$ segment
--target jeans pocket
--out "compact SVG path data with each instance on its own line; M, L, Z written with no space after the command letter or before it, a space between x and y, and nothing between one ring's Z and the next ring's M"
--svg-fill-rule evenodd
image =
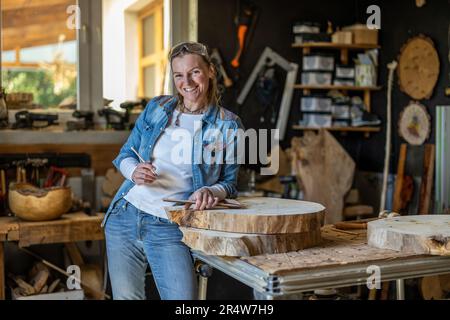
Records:
M114 207L111 211L110 214L111 216L115 216L119 214L126 209L127 203L128 203L125 199L121 198L123 199L118 200Z

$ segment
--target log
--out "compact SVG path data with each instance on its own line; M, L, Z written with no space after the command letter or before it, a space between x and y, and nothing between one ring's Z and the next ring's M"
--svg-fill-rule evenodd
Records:
M368 244L378 248L389 249L407 253L441 255L450 255L450 215L412 215L410 216L403 216L372 221L368 223Z
M32 284L36 293L42 292L41 291L44 286L45 286L50 275L49 271L47 270L41 270L43 271L39 271L35 277L31 280L31 286Z
M322 226L324 221L325 209L323 206L317 203L302 201L275 198L257 197L239 198L238 201L245 206L245 209L220 209L196 211L192 210L186 210L181 207L166 207L167 214L172 221L183 227L188 227L220 231L244 233L266 234L297 233L307 232L311 230L316 230Z
M320 228L309 232L299 233L277 234L269 235L236 233L180 227L183 233L183 237L182 241L193 250L199 250L209 255L228 256L252 256L264 254L283 253L300 250L318 245L321 241L321 235Z

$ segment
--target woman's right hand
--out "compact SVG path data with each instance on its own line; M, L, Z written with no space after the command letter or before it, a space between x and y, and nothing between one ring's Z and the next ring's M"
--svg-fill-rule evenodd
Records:
M148 184L152 183L156 178L157 177L156 172L156 168L150 163L139 163L134 171L132 175L132 181L134 181L137 185Z

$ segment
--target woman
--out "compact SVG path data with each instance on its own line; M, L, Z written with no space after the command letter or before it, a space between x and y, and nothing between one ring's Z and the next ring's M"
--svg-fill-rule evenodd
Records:
M164 207L172 205L162 200L166 197L195 200L194 211L212 208L223 198L236 196L236 180L239 166L234 152L227 152L234 149L238 131L243 125L238 117L218 105L218 98L215 69L205 46L194 42L185 42L174 47L168 55L177 96L162 96L152 99L137 120L134 128L113 164L118 168L126 179L115 196L104 218L109 271L114 299L145 299L144 281L146 268L149 262L157 288L162 299L197 299L197 286L192 257L189 248L181 241L182 234L177 225L169 221ZM133 149L137 151L145 162L140 161ZM220 134L207 134L218 130ZM221 161L226 155L227 161Z

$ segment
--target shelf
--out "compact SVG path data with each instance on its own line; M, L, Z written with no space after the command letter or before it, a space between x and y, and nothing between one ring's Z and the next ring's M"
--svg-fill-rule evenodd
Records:
M349 132L363 132L366 138L367 137L368 137L371 132L378 132L382 129L379 127L328 127L318 128L306 127L298 125L293 125L292 129L296 130L307 131L316 131L322 129L324 129L330 131L336 131L344 133Z
M309 54L311 51L311 49L331 49L340 50L340 55L341 63L348 64L349 60L349 50L363 50L381 48L377 45L366 44L343 44L328 42L307 42L309 43L292 44L292 48L301 48L304 54Z
M379 90L382 88L379 86L373 86L369 87L365 86L351 86L329 85L313 85L295 84L293 89L314 90L340 90L361 91L370 91Z
M292 46L294 48L309 48L330 49L340 49L359 50L374 49L379 48L381 47L377 45L363 44L344 44L328 42L308 42L306 43L293 43Z

